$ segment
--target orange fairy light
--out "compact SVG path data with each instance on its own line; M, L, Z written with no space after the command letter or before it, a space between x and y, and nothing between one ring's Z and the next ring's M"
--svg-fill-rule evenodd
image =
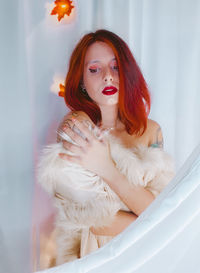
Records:
M59 91L58 95L61 97L64 97L64 93L65 87L63 84L60 84L59 87Z
M57 0L53 2L56 4L54 5L56 5L53 10L52 9L51 15L55 15L58 14L58 21L59 21L66 15L70 16L71 13L73 8L75 7L72 5L72 1L70 0Z

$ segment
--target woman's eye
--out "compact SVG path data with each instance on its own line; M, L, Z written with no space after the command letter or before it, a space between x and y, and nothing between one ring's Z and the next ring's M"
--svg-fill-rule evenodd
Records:
M116 64L112 64L111 67L112 70L118 71L118 65Z
M91 73L95 73L99 71L99 68L89 68L89 70Z
M117 66L113 66L114 71L115 70L118 70L118 66L116 65Z

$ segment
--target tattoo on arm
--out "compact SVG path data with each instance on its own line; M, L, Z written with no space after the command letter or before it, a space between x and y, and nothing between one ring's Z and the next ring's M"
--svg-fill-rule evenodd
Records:
M157 144L159 148L163 148L163 138L161 128L159 127L156 132L156 144Z
M163 147L163 139L162 132L160 127L158 127L156 131L155 138L156 136L155 143L154 141L151 145L151 147L160 148L162 149Z

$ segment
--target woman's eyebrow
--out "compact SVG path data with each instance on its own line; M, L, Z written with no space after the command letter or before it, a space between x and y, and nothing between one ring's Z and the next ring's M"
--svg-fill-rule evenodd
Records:
M86 65L96 63L101 62L97 60L93 60L91 61L86 62L85 66Z
M97 60L93 60L86 62L85 66L86 65L95 63L99 63L101 61ZM112 60L111 58L111 61L116 60L115 56Z

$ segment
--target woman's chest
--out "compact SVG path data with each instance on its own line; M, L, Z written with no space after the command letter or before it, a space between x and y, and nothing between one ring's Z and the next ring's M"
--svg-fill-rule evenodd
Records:
M125 146L127 148L131 148L135 147L139 145L147 146L148 148L149 142L149 138L147 134L143 134L142 136L132 135L130 135L126 132L112 132L112 136L113 135L118 139L119 139L123 146Z

